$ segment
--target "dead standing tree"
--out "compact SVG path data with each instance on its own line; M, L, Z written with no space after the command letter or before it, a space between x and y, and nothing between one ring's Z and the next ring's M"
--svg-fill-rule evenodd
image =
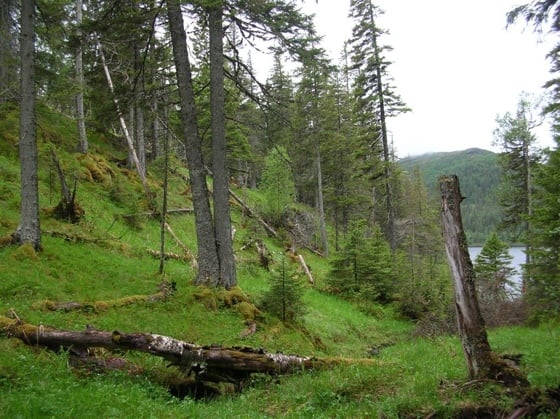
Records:
M469 377L471 379L489 379L502 381L507 385L528 385L528 382L521 372L510 367L501 359L492 352L488 339L484 320L481 314L475 288L475 275L472 262L469 255L467 240L463 228L460 207L461 201L465 198L461 196L458 177L454 175L439 176L439 182L442 201L441 216L443 233L446 252L454 286L455 302L459 335L465 355Z

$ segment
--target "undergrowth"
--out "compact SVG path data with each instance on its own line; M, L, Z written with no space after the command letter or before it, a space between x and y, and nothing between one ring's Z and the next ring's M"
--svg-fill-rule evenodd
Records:
M10 312L27 322L64 329L83 330L89 324L100 330L131 332L153 332L204 345L243 345L302 355L376 359L373 365L355 365L280 377L254 377L241 393L227 392L209 401L173 397L165 386L178 371L150 355L134 353L117 354L135 366L134 371L105 373L77 371L70 367L68 353L43 350L12 339L0 338L0 417L45 417L68 418L130 417L147 418L206 417L222 418L301 417L451 417L459 410L471 405L491 406L497 412L512 406L515 397L491 386L466 386L466 368L460 343L454 335L429 338L413 337L414 324L399 317L391 306L368 305L367 313L352 303L322 292L329 261L304 251L305 260L313 269L316 283L313 287L300 272L305 310L299 320L286 324L266 311L257 317L257 332L240 338L247 325L247 313L232 307L223 296L208 306L192 283L194 271L189 261L168 259L162 276L158 271L160 262L147 252L160 249L160 220L150 216L135 174L110 160L119 154L101 135L93 140L92 149L99 158L79 159L63 138L72 138L70 121L56 121L62 128L44 130L40 147L40 188L42 213L43 251L37 254L18 247L0 247L0 316ZM536 388L560 386L559 328L555 323L537 328L509 327L490 331L490 341L497 353L522 353L521 367ZM270 270L277 273L285 244L268 238L258 224L234 205L232 215L237 230L235 244L240 289L250 304L256 304L271 287L273 273L261 267L255 249L243 245L261 238L273 256ZM4 133L0 153L0 238L10 235L17 226L19 218L19 173L17 163L16 137ZM65 224L49 216L48 208L56 206L59 196L57 180L52 177L47 146L56 146L59 158L70 179L77 179L77 200L86 213L78 224ZM141 302L107 309L62 312L46 310L40 302L101 302L130 296L155 294L162 279L175 282L177 290L167 301ZM166 235L165 252L181 254L183 244L196 252L193 215L189 213L170 215L167 221L182 244ZM185 170L178 168L170 176L170 208L191 208L184 177ZM159 200L161 196L162 161L155 161L149 168L150 184ZM7 113L0 126L7 129L13 125L13 113ZM256 191L239 191L250 203ZM40 129L51 125L45 118Z

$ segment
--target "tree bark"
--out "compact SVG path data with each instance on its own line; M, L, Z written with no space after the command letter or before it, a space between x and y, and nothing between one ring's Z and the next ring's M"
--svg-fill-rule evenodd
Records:
M36 127L35 102L36 98L35 85L35 9L34 0L23 0L21 12L21 27L20 50L21 63L20 76L20 133L19 148L21 183L21 220L13 236L16 243L22 244L28 242L37 250L41 248L41 237L39 213L38 176L38 157Z
M88 143L85 123L84 102L84 91L85 85L83 67L83 33L81 28L83 17L83 0L76 0L76 17L78 45L76 52L75 63L76 78L78 86L78 92L76 95L76 107L78 136L78 151L85 154L88 153Z
M320 227L321 239L323 249L323 253L327 258L329 254L329 249L328 242L326 226L324 206L323 191L323 186L322 173L321 160L320 145L319 140L316 139L316 145L315 143L316 153L317 184L318 201L317 203L319 214L319 223Z
M181 105L181 117L186 148L186 155L189 172L189 179L192 195L197 237L199 269L195 283L218 284L220 272L218 255L216 245L214 228L209 201L209 195L206 180L206 172L202 156L201 141L198 131L197 117L192 80L190 61L188 55L185 30L179 0L169 0L167 4L169 24L172 41L174 58L177 76L178 91Z
M239 383L254 373L275 374L286 374L298 371L323 368L344 364L373 364L374 360L366 359L354 360L339 358L326 358L322 359L277 353L268 353L264 350L247 347L239 347L203 346L183 341L167 336L149 333L124 333L117 331L109 332L89 329L85 331L70 331L47 328L41 325L37 326L25 323L18 319L0 316L0 333L17 338L29 345L39 345L54 349L73 347L77 348L100 347L112 350L133 350L147 353L164 358L172 364L178 366L189 374L194 373L198 379L203 381Z
M223 17L222 5L219 1L218 4L209 9L210 77L210 106L211 114L212 148L213 193L214 215L214 221L217 249L220 267L220 274L219 285L229 289L237 284L235 261L233 250L232 230L229 199L229 172L227 166L227 153L225 131L224 63L223 54Z
M460 207L460 203L464 199L461 195L458 177L454 175L444 175L439 178L439 183L442 200L441 219L446 251L453 282L458 329L466 361L469 379L498 379L509 385L524 385L528 383L520 372L509 367L492 353L488 339L484 320L481 314L477 298L474 281L475 275L472 262L469 255L467 242L465 233L463 229Z

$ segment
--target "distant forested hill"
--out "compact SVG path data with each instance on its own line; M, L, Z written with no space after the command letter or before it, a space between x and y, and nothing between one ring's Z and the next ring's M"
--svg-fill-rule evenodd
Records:
M443 174L455 174L459 177L461 192L466 198L461 205L464 227L467 233L468 240L470 245L478 245L483 244L488 236L496 226L500 218L500 209L497 199L497 191L500 181L501 171L498 160L498 154L489 151L476 148L461 151L433 153L401 159L398 163L401 169L413 175L415 169L418 168L429 193L435 200L439 200L438 177Z

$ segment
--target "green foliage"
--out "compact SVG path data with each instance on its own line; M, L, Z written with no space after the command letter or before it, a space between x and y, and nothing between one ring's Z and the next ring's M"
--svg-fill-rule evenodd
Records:
M541 321L550 317L560 318L560 220L560 199L560 151L558 147L554 150L549 152L545 163L538 172L535 179L536 189L534 196L534 209L530 221L532 228L530 236L528 251L530 258L529 263L526 267L527 283L527 296L534 318Z
M305 312L305 306L302 299L303 291L304 291L301 277L294 269L289 269L286 265L286 258L283 256L278 272L273 272L271 279L272 284L268 292L264 294L261 303L262 308L271 314L279 318L286 323L295 323L300 320Z
M116 354L138 367L138 374L116 372L107 374L76 371L68 366L68 353L30 347L14 339L0 337L0 417L98 418L103 417L175 418L180 417L360 417L453 416L467 403L474 405L490 402L492 393L485 384L471 390L462 384L466 377L460 342L456 337L440 337L430 340L410 337L414 325L400 317L391 305L369 304L369 315L354 303L320 291L330 268L329 259L306 253L306 261L313 269L318 288L305 288L300 294L305 310L302 318L305 328L298 324L285 325L265 316L264 321L257 315L258 332L242 340L239 336L246 328L245 319L250 318L248 303L269 290L268 273L254 262L258 256L249 249L237 249L240 288L224 292L214 310L209 311L195 296L197 289L190 283L195 274L189 264L179 260L166 260L164 278L177 283L177 292L166 302L145 302L93 312L53 312L36 309L36 303L44 301L100 301L154 293L162 278L157 272L159 262L146 253L146 248L159 248L160 220L142 217L143 230L133 229L117 215L126 208L126 201L109 199L104 182L83 181L78 184L78 199L86 211L86 218L76 225L63 223L42 212L43 252L26 254L26 249L0 247L0 306L5 314L11 307L24 321L62 329L83 330L87 323L99 329L132 332L148 331L202 344L245 345L301 355L354 358L377 357L365 363L271 379L255 377L240 394L227 394L208 402L172 397L167 390L170 375L180 376L181 372L149 354L129 353ZM560 374L557 350L559 325L551 323L535 329L517 328L490 330L490 339L500 352L524 354L522 369L538 388L558 386ZM271 251L281 251L282 244L271 239L245 219L240 209L234 207L232 218L237 228L236 246L249 236L263 241ZM193 218L189 215L169 215L168 221L177 236L191 249L196 249ZM3 188L18 192L17 156L2 155L0 181ZM18 207L2 196L0 200L0 236L10 234L18 223ZM178 206L186 203L184 178L170 174L170 201ZM43 206L49 202L48 159L40 155L40 199ZM388 259L386 246L376 233L356 237L380 242L362 255L379 263L376 257ZM138 183L132 177L118 176L124 196L137 197ZM104 149L107 165L116 172L128 173L115 167L108 157L117 151L110 144L92 141L93 150ZM61 151L61 159L71 167L81 167L77 157ZM165 251L179 253L183 250L175 241L167 239ZM497 401L511 406L515 400L501 394ZM247 200L258 200L259 191L247 191ZM286 273L293 270L287 259ZM72 145L66 144L61 150L72 149Z
M527 220L528 215L532 212L531 203L531 198L533 186L532 173L540 158L541 152L535 149L536 137L532 130L538 123L532 119L531 112L535 106L526 96L521 96L515 115L508 113L496 119L498 126L494 133L494 142L501 147L502 152L499 159L502 170L502 177L498 195L503 214L500 224L500 228L511 233L513 238L525 243L529 227Z
M282 148L278 147L273 149L267 157L265 161L265 166L262 173L262 178L258 189L262 191L264 200L263 209L263 214L272 224L277 226L281 224L281 220L284 213L288 206L294 202L294 197L295 189L292 174L289 165L289 161L286 153Z
M328 283L332 292L351 298L368 302L379 302L386 303L392 300L395 276L392 267L392 261L390 249L379 228L375 226L371 229L366 228L365 223L356 222L351 227L344 248L334 256L331 262L331 269L328 279Z
M495 232L488 238L481 251L477 256L474 265L476 276L476 283L479 299L484 302L491 303L508 300L516 289L516 284L510 279L517 271L510 265L513 258L509 252L509 245L499 239L497 233Z

